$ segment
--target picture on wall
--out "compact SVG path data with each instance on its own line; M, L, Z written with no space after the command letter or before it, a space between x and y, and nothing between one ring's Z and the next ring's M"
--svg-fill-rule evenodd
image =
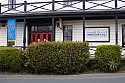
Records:
M85 41L96 42L109 42L110 40L110 27L86 27L85 30Z

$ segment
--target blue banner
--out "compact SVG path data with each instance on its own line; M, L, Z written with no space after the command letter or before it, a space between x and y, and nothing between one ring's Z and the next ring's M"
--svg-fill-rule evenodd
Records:
M16 19L9 19L7 20L8 24L8 42L15 42L16 38Z

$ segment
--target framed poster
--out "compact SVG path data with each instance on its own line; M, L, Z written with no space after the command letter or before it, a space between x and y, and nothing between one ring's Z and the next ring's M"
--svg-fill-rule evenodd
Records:
M86 27L85 30L85 41L96 42L109 42L110 40L110 27Z

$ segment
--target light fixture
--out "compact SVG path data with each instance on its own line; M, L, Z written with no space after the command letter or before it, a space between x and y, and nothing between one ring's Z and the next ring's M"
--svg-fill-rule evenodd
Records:
M61 23L63 23L61 18L59 18L59 20L56 24L57 27L61 29L62 29L63 24Z

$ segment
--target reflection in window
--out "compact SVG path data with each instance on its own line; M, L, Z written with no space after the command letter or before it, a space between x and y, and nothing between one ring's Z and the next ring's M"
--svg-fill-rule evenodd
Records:
M65 42L69 41L72 41L72 25L67 25L69 26L64 26L63 31L63 41L67 41Z

